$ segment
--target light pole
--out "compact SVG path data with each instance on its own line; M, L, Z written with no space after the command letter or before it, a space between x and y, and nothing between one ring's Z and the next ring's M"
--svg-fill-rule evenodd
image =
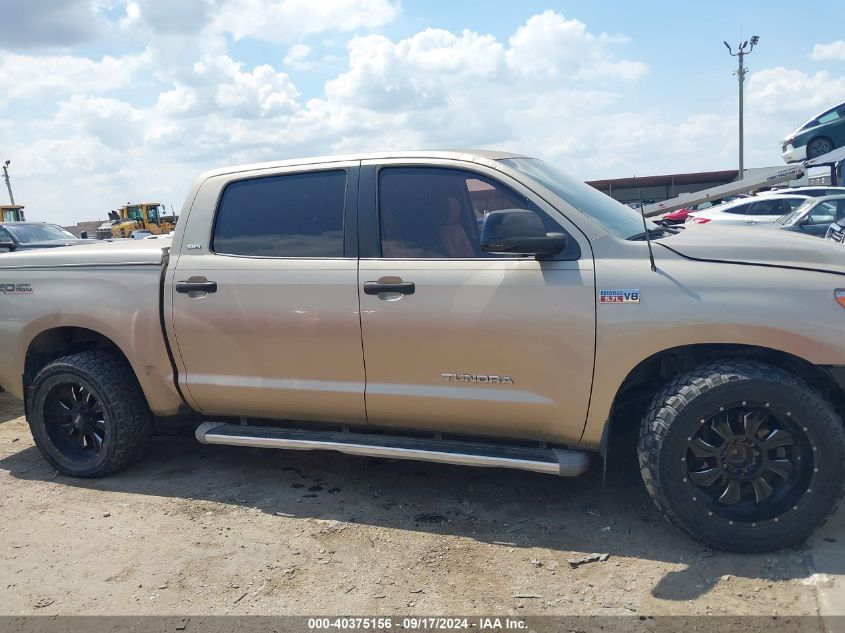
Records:
M12 189L10 183L10 178L8 172L8 167L10 164L10 160L6 160L3 166L4 177L8 191L10 199L12 205L15 205L15 201L13 196Z
M744 56L751 53L754 47L759 41L759 36L754 35L750 41L744 41L738 46L736 54L725 40L724 44L732 56L738 57L738 69L736 73L738 77L739 91L739 158L738 179L741 180L744 174L744 134L743 129L744 125L743 100L743 84L745 75L748 71L744 67Z

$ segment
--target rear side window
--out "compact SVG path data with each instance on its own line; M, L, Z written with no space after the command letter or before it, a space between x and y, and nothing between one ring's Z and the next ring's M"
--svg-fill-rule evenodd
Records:
M802 206L807 200L800 198L786 198L783 204L784 208L784 212L790 212L795 210Z
M833 110L824 114L817 119L818 124L823 124L832 122L838 120L841 116L837 110Z
M746 214L751 204L743 204L724 210L723 213L742 215Z
M229 184L225 189L219 205L212 241L212 249L215 253L261 257L343 257L343 220L346 184L346 172L341 170L277 176L240 181Z
M756 216L780 216L791 210L788 204L784 204L785 200L775 199L756 202L752 204L747 215Z

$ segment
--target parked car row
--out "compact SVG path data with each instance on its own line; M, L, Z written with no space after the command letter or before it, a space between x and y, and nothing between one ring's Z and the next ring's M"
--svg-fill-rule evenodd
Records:
M794 230L803 230L808 219L816 218L819 212L811 215L806 204L820 199L845 195L845 187L823 186L789 188L770 191L754 195L731 196L732 200L709 201L663 215L659 222L663 226L715 224L740 225L771 225L790 226ZM795 214L800 208L802 213ZM825 235L823 230L819 236Z
M743 224L747 225L764 224L770 224L782 216L792 212L811 198L803 195L783 195L772 194L740 199L691 214L686 218L685 223L704 224L712 222L723 224Z
M10 251L50 248L95 242L96 240L78 238L60 226L55 224L35 222L12 222L10 223L0 223L0 251Z
M78 245L99 242L100 240L79 238L60 226L55 224L40 222L9 222L0 224L0 253L7 252ZM148 231L136 231L130 239L138 240L149 239L166 239L172 237L171 235L155 235Z
M694 211L689 213L684 223L685 228L709 224L721 226L738 225L797 232L839 242L845 242L845 188L828 187L824 188L798 188L735 200L731 202L711 207L703 211ZM817 195L832 192L837 195Z

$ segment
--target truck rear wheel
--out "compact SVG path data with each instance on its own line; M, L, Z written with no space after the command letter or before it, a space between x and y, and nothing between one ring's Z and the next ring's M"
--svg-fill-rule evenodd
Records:
M724 361L707 364L682 375L655 396L642 424L638 450L642 479L657 506L673 524L695 538L719 549L741 552L765 552L800 543L833 513L845 482L845 430L841 419L818 391L799 378L776 367L757 362Z
M29 394L27 411L29 424L36 444L44 457L61 473L77 477L101 477L122 469L143 456L149 444L152 432L152 415L134 374L125 361L107 352L87 351L60 358L46 365L36 376Z

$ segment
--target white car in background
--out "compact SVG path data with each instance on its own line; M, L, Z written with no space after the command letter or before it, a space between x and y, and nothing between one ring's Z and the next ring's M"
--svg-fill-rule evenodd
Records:
M704 211L694 213L689 216L684 224L705 224L713 222L721 225L728 224L747 225L770 224L785 214L793 211L811 197L805 195L785 194L771 195L773 194L743 198L710 208Z
M845 195L845 187L821 185L809 186L780 189L774 189L762 195L788 195L790 194L814 197L819 197L837 195Z

